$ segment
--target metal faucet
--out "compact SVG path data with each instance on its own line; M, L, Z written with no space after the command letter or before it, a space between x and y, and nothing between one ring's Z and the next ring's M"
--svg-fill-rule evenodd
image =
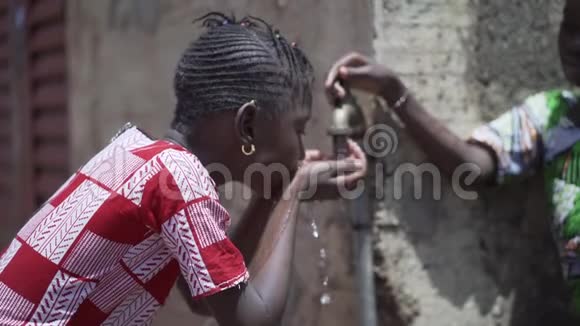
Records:
M337 100L333 111L332 124L328 131L329 135L333 137L333 145L335 157L338 159L347 157L349 153L347 139L349 138L358 139L362 138L366 129L366 125L362 109L351 92L347 88L347 95L341 100Z

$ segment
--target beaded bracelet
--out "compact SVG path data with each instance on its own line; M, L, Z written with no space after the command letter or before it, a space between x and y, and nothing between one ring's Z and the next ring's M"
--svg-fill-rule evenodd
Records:
M410 91L406 90L405 91L401 97L392 105L392 109L398 109L404 105L407 101L410 95Z

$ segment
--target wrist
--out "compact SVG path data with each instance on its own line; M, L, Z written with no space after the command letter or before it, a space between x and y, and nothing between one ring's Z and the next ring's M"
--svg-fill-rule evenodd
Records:
M400 101L408 94L405 86L403 82L397 77L389 77L383 84L382 96L390 108L394 108L396 106L401 106Z
M299 170L296 174L292 180L284 193L284 197L287 198L298 198L302 192L303 192L306 187L306 183L307 179L306 174Z

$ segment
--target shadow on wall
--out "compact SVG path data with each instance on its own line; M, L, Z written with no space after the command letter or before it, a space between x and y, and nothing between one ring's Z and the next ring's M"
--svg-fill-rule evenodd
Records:
M504 112L511 105L515 104L538 91L562 86L564 78L561 71L558 53L557 39L564 0L547 1L543 0L481 0L475 5L474 12L476 21L470 34L464 45L471 55L468 61L467 81L473 86L474 102L485 109L481 111L483 120L489 120Z
M484 0L478 2L476 9L476 23L472 32L473 42L467 44L470 54L468 80L474 91L476 104L485 109L481 111L483 121L492 119L536 92L561 87L565 84L561 69L557 41L564 1L524 0L512 1ZM486 219L482 228L483 262L487 272L496 281L503 297L514 292L510 325L544 325L548 322L561 324L569 323L563 300L563 286L555 247L550 234L549 221L550 213L546 208L542 182L539 177L523 184L511 186L497 192L491 190L485 195Z
M399 220L394 223L379 224L379 237L385 237L391 246L402 238L412 244L412 250L435 292L425 291L426 295L437 295L459 310L476 309L482 315L490 316L499 325L521 326L554 324L569 325L563 300L564 292L556 250L550 232L547 205L544 197L542 177L538 176L520 184L482 191L478 202L468 202L458 199L445 185L442 200L426 199L413 199L412 179L403 179L405 198L397 200L387 197L385 201L387 207ZM463 43L469 54L466 82L470 87L471 104L481 107L482 120L488 121L536 92L565 85L561 72L557 49L557 33L564 1L526 0L511 1L499 0L481 0L474 2L475 23ZM391 288L389 284L385 289L378 288L379 299L390 306L389 318L397 314L398 325L411 324L414 317L431 307L420 306L412 297L406 302L404 290ZM405 162L422 163L424 156L411 146L402 146L401 156L386 162L390 167ZM398 251L379 247L379 251L388 253L379 258L379 269L387 269L395 263L398 269L414 270L417 266L383 261L409 258L388 256ZM423 176L424 189L431 189L432 178ZM444 325L446 316L442 312L433 325ZM458 325L475 323L467 319L448 321ZM413 142L403 134L400 144ZM393 181L391 176L386 182L388 189Z

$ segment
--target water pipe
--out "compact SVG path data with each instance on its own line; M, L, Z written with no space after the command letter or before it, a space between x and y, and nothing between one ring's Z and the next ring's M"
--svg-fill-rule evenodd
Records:
M348 203L353 233L353 239L354 264L356 272L356 284L358 291L359 315L359 326L377 326L376 296L373 267L372 230L373 223L370 211L368 190L365 186L363 193ZM332 124L328 131L333 140L334 153L337 159L346 157L349 153L347 139L359 140L363 137L366 127L363 113L354 96L349 92L343 100L337 102L333 111Z

